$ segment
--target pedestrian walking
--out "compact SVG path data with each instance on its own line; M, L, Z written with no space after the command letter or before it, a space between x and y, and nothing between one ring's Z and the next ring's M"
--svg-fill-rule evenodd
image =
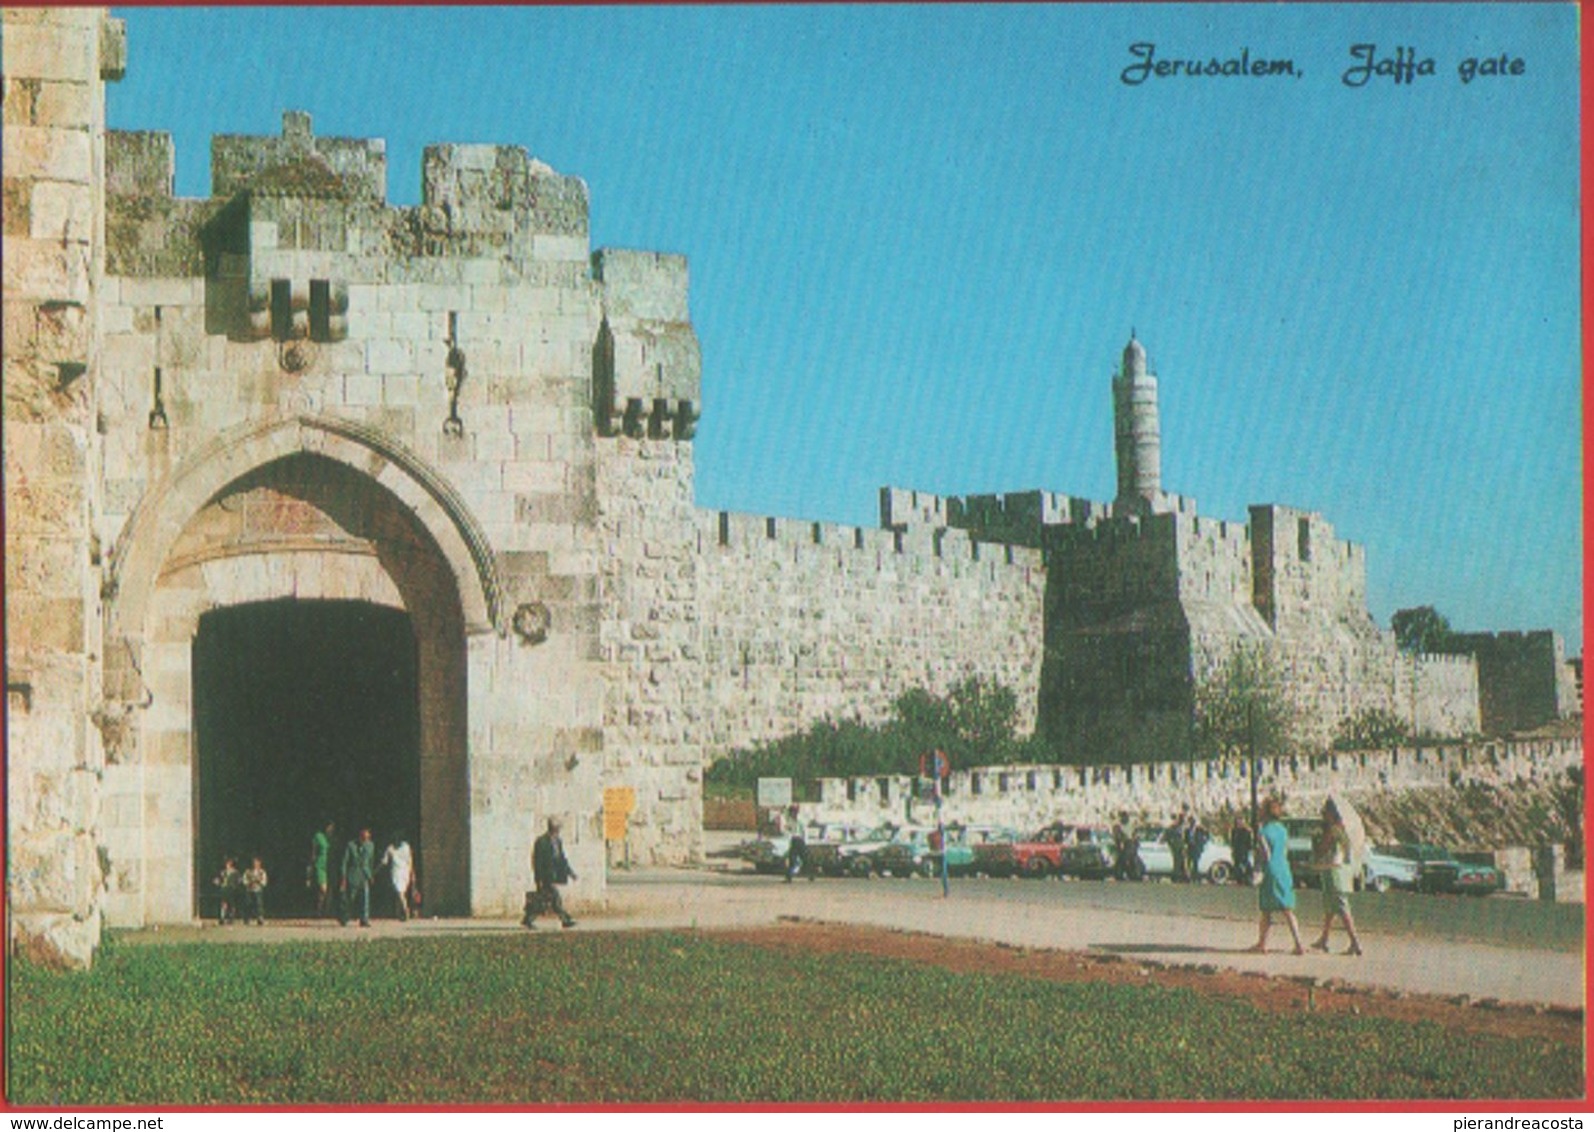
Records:
M561 839L561 825L558 819L549 817L546 832L534 841L532 853L532 866L535 889L527 893L521 925L530 930L535 928L535 917L545 911L551 911L558 917L564 929L573 928L577 923L564 908L558 887L577 877L566 858Z
M1323 828L1314 843L1314 863L1318 866L1321 879L1324 916L1321 934L1311 946L1316 950L1327 952L1333 923L1336 917L1343 921L1350 943L1345 954L1359 957L1363 952L1350 909L1350 896L1354 881L1353 850L1345 822L1334 800L1326 800L1322 810Z
M346 926L357 911L360 927L370 927L371 887L376 867L374 843L369 828L362 828L357 837L346 844L342 862L341 895L339 918L342 925Z
M786 821L789 843L787 855L785 883L790 883L803 869L806 863L806 843L798 805L794 804L789 807ZM809 880L813 880L813 875L810 871Z
M410 914L410 897L416 882L413 864L413 853L402 832L396 832L383 855L382 864L387 868L398 918L402 921L407 921Z
M322 829L316 831L312 838L311 851L307 868L307 884L315 892L315 910L318 917L328 914L329 890L329 858L336 827L334 822L328 820Z
M1294 940L1294 955L1304 954L1294 909L1295 904L1294 881L1287 854L1288 834L1281 822L1282 804L1277 797L1268 799L1263 808L1263 820L1255 850L1262 873L1262 882L1258 889L1258 900L1260 912L1259 939L1250 951L1259 953L1266 951L1266 942L1274 914L1282 914Z

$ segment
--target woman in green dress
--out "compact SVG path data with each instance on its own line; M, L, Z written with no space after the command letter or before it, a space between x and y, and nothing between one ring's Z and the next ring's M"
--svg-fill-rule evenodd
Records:
M1258 893L1260 913L1259 940L1250 950L1259 953L1264 951L1274 913L1282 913L1293 938L1295 955L1304 954L1297 920L1293 910L1295 905L1294 882L1287 854L1288 834L1281 822L1283 804L1275 797L1267 800L1263 807L1263 824L1258 833L1256 852L1262 863L1262 878Z

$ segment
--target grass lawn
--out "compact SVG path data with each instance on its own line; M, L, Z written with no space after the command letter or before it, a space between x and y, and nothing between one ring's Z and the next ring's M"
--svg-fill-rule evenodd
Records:
M1245 1001L1178 988L1054 982L1011 975L972 975L872 956L792 953L686 934L542 935L267 944L106 946L92 973L66 976L13 965L8 1006L8 1098L16 1104L466 1103L1181 1099L1575 1097L1583 1092L1582 1050L1541 1040L1512 1040L1372 1017L1261 1012Z

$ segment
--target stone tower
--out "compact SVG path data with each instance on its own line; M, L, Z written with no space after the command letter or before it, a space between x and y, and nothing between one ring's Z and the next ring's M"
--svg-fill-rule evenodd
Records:
M103 700L101 682L99 494L95 474L101 460L101 329L96 315L104 281L102 186L105 82L121 78L125 56L123 25L96 9L7 9L4 16L3 56L4 86L4 456L9 929L13 948L46 963L85 966L100 935L101 862L97 850L104 762L102 732L115 732L120 716Z
M1160 496L1160 436L1156 376L1148 371L1145 350L1132 334L1123 352L1121 371L1112 382L1113 391L1118 507L1136 512L1154 511Z

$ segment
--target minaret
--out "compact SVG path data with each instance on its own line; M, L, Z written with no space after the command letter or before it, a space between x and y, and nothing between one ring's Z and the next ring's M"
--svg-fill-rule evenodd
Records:
M1116 504L1142 512L1154 508L1160 497L1160 434L1156 376L1148 372L1145 351L1133 333L1123 352L1121 373L1112 380L1118 486Z

